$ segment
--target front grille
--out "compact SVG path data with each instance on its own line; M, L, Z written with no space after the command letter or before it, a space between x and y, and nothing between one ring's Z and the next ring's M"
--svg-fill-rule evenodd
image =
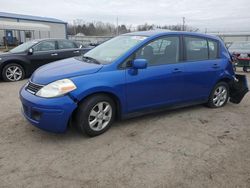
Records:
M41 85L36 84L31 82L29 82L26 88L26 90L33 94L37 93L43 86Z

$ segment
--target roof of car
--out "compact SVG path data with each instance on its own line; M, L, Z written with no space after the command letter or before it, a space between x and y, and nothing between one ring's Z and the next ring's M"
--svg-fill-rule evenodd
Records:
M34 41L39 42L42 41L55 40L61 40L74 41L72 40L61 38L44 38L42 39L35 39L30 41Z
M176 34L184 34L196 36L212 38L213 39L218 39L219 37L212 35L205 34L201 33L193 32L182 31L178 31L162 30L150 30L148 31L144 31L134 32L123 34L126 35L132 35L147 36L149 37L157 35L171 34L175 33Z

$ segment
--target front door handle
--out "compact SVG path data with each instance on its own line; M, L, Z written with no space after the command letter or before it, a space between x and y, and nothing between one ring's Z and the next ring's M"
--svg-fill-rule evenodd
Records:
M175 68L172 72L173 73L181 73L182 72L179 68Z
M220 67L216 62L215 64L213 64L212 68L215 68L216 69Z
M77 51L73 51L73 53L79 53L78 49Z
M51 56L57 56L59 54L55 53L52 53Z

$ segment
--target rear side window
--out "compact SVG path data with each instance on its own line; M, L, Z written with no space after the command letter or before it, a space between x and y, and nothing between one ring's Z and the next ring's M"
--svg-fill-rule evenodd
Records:
M61 40L63 41L58 41L58 49L66 49L77 48L74 42L70 41L65 41Z
M209 52L209 59L214 59L218 58L218 43L216 41L208 40Z
M205 60L209 59L208 52L208 47L207 40L202 38L190 37L184 37L185 46L186 58L187 61L192 61Z

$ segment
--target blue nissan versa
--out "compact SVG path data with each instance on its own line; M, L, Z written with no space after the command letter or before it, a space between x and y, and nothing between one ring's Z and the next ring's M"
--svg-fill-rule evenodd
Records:
M230 97L231 102L236 103L240 102L248 90L246 76L234 74L230 56L222 41L216 37L197 33L179 32L150 31L125 34L114 38L96 47L82 56L58 61L41 67L35 71L29 81L20 91L20 98L23 105L23 114L29 122L42 129L54 132L64 132L69 124L75 125L83 132L90 136L96 136L108 130L116 118L125 118L161 109L205 103L210 107L217 108L224 106Z

